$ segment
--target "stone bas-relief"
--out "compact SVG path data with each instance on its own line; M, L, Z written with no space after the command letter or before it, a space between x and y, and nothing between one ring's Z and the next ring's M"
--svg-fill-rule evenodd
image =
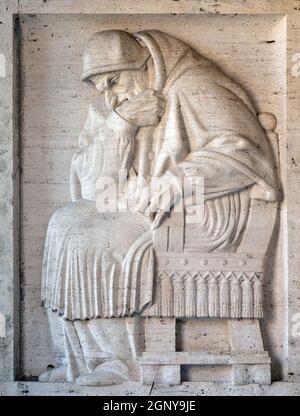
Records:
M107 109L105 114L99 111L96 101L91 103L85 125L79 139L79 148L72 160L70 177L72 202L55 212L49 223L45 246L42 282L42 300L48 311L50 326L55 329L57 319L63 327L65 360L63 364L40 375L40 381L75 381L83 385L102 385L119 384L129 380L140 380L147 385L152 383L181 384L181 366L229 365L232 369L232 379L235 384L255 383L270 384L270 359L263 347L258 319L263 317L263 285L264 259L275 221L277 204L277 187L270 140L275 138L276 118L268 113L257 114L244 90L224 74L211 62L179 40L159 31L146 31L133 34L117 30L98 32L90 39L84 52L82 80L98 90L100 99L104 99ZM198 326L204 318L226 320L225 336L230 339L231 351L176 351L176 318L198 318ZM198 199L199 182L203 190L203 201Z

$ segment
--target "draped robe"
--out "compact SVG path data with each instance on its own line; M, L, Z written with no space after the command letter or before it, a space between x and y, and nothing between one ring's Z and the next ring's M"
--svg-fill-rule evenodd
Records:
M130 181L137 183L138 193L149 177L162 177L172 175L176 178L184 178L192 168L204 179L204 214L196 244L201 252L226 251L235 252L247 220L249 202L252 196L270 201L276 200L276 183L269 144L258 121L254 110L245 92L214 65L179 40L158 31L149 31L148 34L160 59L165 80L162 90L167 102L165 112L157 127L138 129L135 139L127 142L135 156L130 165ZM43 273L43 300L45 305L70 320L126 316L142 311L152 303L153 271L153 247L149 219L137 213L97 213L93 197L89 195L90 201L82 200L72 203L55 213L50 222L46 240ZM111 131L103 129L103 146L99 152L95 151L95 143L91 144L93 157L99 155L99 160L105 160L105 142L110 140ZM117 116L114 112L109 117L111 126ZM80 168L77 173L80 179Z

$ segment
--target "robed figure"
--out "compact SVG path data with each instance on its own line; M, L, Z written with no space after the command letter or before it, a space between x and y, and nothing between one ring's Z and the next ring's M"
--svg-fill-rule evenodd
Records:
M244 90L225 75L211 62L184 43L167 34L153 30L131 34L124 31L111 30L97 33L90 39L84 52L82 80L93 85L105 99L106 111L100 111L96 104L91 104L86 122L79 140L79 148L73 157L71 169L71 202L54 213L49 223L45 247L42 288L42 298L51 320L59 317L64 331L65 360L62 365L41 375L40 380L62 381L66 380L88 385L111 384L138 378L139 369L136 360L135 319L153 304L153 275L155 256L152 243L156 232L163 224L166 212L173 211L183 198L182 183L191 173L204 179L204 213L199 226L197 249L203 252L235 252L245 228L251 198L276 201L276 185L269 144L259 123L254 109ZM155 192L149 192L149 185L154 177L160 183Z

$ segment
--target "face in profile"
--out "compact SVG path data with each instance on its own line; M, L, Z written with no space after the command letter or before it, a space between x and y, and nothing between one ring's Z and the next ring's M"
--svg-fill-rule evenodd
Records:
M147 89L147 72L144 68L140 70L133 70L115 71L93 76L89 80L99 92L104 95L106 106L110 109L114 109L120 105L123 101L128 100Z

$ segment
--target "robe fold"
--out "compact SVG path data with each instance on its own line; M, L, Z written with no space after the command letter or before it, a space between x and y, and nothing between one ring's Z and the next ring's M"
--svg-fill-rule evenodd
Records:
M249 204L255 184L261 189L261 198L270 201L276 200L276 181L270 147L246 93L234 82L225 75L211 62L201 56L184 43L170 36L157 31L147 31L147 37L155 46L152 53L159 54L159 61L154 55L152 60L161 62L164 68L156 68L166 78L161 90L167 101L165 112L158 126L151 128L142 128L137 132L135 154L132 166L137 174L137 184L144 184L148 177L162 177L169 173L181 178L186 177L191 169L204 178L205 203L203 220L199 226L196 247L200 252L225 251L235 252L246 224ZM48 230L45 251L43 274L43 300L45 305L70 320L131 315L142 311L153 302L153 247L149 220L138 214L127 214L127 220L124 213L100 215L91 201L75 202L68 212L68 225L64 225L63 214L54 214ZM72 217L72 210L78 213ZM150 151L154 157L149 158Z

